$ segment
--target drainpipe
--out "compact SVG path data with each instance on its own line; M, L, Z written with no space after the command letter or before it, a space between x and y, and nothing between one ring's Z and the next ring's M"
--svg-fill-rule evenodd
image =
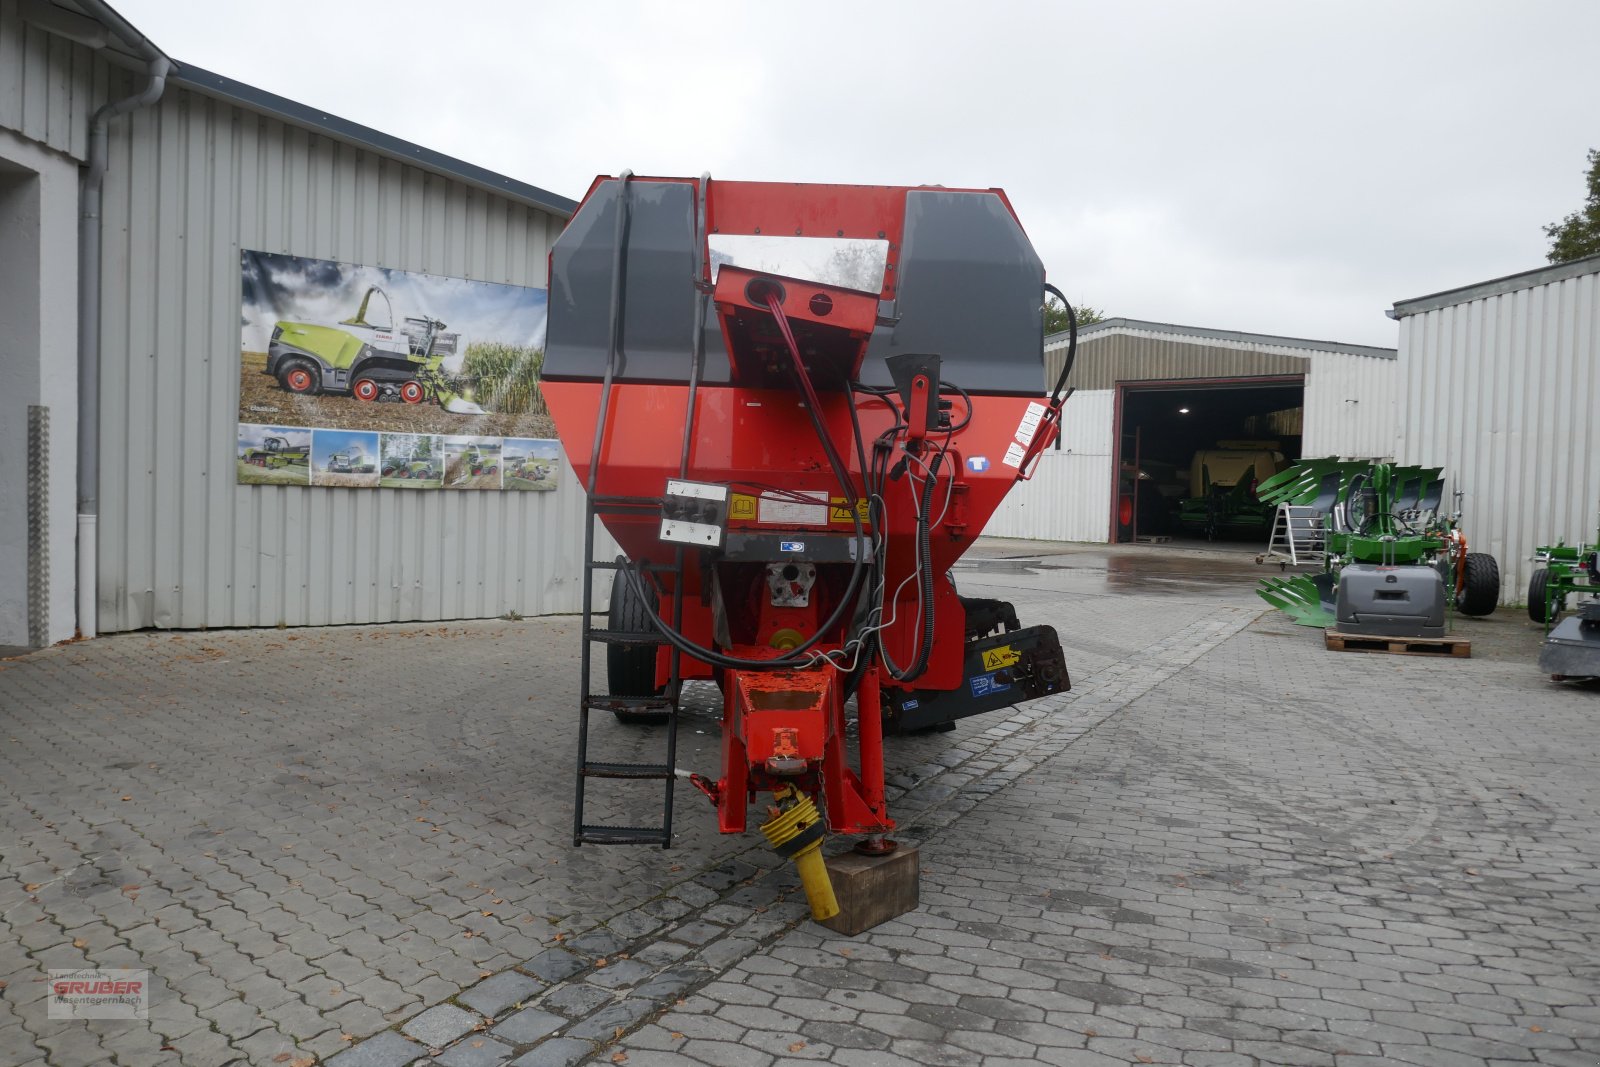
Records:
M171 64L167 57L158 55L149 60L147 85L140 93L102 106L92 116L88 144L88 163L81 190L78 276L78 298L77 613L79 637L97 636L97 539L100 419L99 388L100 384L101 250L102 239L101 222L102 189L109 147L108 128L111 119L150 105L161 97Z

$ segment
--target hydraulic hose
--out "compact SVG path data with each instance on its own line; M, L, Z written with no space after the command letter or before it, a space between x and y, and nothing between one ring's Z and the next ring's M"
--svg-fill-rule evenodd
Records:
M1062 399L1061 395L1076 359L1078 339L1078 325L1076 313L1061 291L1052 284L1046 283L1044 289L1058 298L1067 312L1069 329L1069 340L1067 353L1062 370L1051 393L1051 406L1058 407Z
M778 657L756 660L730 656L699 645L662 621L656 612L645 613L652 625L668 643L682 652L712 665L734 670L781 670L808 662L804 654L814 647L842 621L856 598L866 566L865 553L858 551L846 590L826 620L811 637ZM861 544L863 531L856 503L860 498L821 418L820 402L803 363L799 348L776 295L770 295L768 305L786 341L795 375L806 401L805 406L814 430L844 494L852 520L857 546ZM650 604L635 566L621 566L619 571L641 603ZM627 564L625 558L619 556L619 563Z

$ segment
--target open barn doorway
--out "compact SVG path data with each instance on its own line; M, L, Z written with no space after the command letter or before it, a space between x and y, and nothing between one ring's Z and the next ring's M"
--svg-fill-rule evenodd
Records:
M1270 533L1271 511L1256 500L1253 485L1300 458L1304 397L1304 375L1266 377L1126 382L1117 384L1111 542L1128 542L1151 537L1265 542Z

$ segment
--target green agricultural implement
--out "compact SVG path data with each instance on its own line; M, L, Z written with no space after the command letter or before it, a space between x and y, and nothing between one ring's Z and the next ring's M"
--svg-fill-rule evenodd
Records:
M330 473L352 473L353 469L351 458L348 454L340 453L330 456L325 465L325 472Z
M276 469L293 465L310 465L310 447L291 446L286 438L279 436L268 436L263 439L262 447L247 450L241 458L247 463L259 467Z
M431 460L420 459L418 460L402 460L386 461L380 477L419 480L430 480L439 476Z
M1190 496L1179 501L1178 523L1185 532L1213 539L1220 533L1247 534L1266 533L1272 522L1275 507L1259 498L1258 487L1282 469L1285 459L1276 442L1221 441L1217 448L1198 451L1191 460Z
M499 469L499 459L494 454L483 451L475 447L470 447L462 453L461 461L471 476L496 473Z
M329 394L350 395L361 401L394 400L410 404L436 402L449 411L464 414L485 414L480 406L457 393L443 370L444 359L456 351L460 336L442 333L446 323L428 316L406 317L399 329L394 328L393 308L385 291L375 286L368 289L353 317L337 322L276 322L269 344L266 371L288 392L303 395ZM379 315L371 300L380 296L389 314Z
M1600 595L1600 532L1595 543L1570 546L1563 541L1536 549L1534 560L1541 565L1531 575L1527 595L1528 612L1532 621L1543 624L1547 632L1567 606L1569 598Z
M1441 511L1443 488L1440 469L1327 459L1300 463L1260 483L1256 493L1265 504L1312 508L1320 517L1320 543L1325 554L1323 572L1262 580L1257 594L1301 625L1339 629L1340 633L1392 637L1444 637L1447 608L1472 617L1493 612L1500 595L1499 566L1492 555L1468 551L1458 512L1447 515Z
M1544 624L1547 634L1539 660L1540 667L1556 681L1584 677L1600 677L1600 532L1595 543L1570 546L1562 541L1538 548L1534 559L1543 565L1535 570L1530 580L1527 597L1529 614L1533 621ZM1569 609L1569 599L1578 601L1573 615L1557 623L1558 617Z
M518 454L509 454L505 455L506 472L510 476L527 480L541 480L549 474L549 467L547 463L530 456L522 456Z

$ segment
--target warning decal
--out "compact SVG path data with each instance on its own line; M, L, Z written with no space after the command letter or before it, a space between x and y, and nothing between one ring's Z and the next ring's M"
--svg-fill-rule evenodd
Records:
M756 498L749 495L736 493L731 496L729 511L729 519L734 520L753 521L756 517L757 511Z
M983 651L982 655L983 669L988 672L1011 666L1020 660L1020 654L1010 644Z
M1036 402L1030 402L1019 424L1015 437L1024 446L1031 444L1046 410L1043 404Z
M854 524L845 498L836 496L830 499L830 523ZM864 525L868 520L868 501L864 497L857 500L855 510L860 520Z

